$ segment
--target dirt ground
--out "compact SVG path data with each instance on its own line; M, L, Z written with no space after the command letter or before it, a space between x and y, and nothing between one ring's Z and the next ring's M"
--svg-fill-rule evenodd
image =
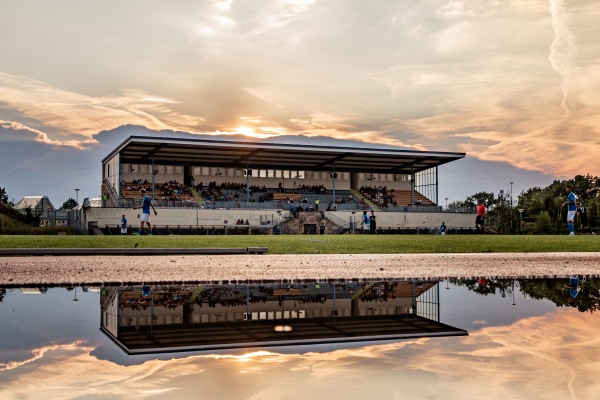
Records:
M409 278L421 279L475 277L563 277L578 274L596 277L600 275L600 253L495 253L491 254L423 254L321 255L228 255L184 256L86 256L0 257L0 286L14 286L88 284L121 284L145 282L166 283L186 282L203 283L230 282L271 282L311 280L329 280Z

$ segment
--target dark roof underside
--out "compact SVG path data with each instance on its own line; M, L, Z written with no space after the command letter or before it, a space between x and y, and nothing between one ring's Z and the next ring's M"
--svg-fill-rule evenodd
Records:
M407 314L403 315L315 318L284 320L267 320L211 323L124 327L119 327L119 337L115 338L108 334L125 351L130 354L137 354L201 350L209 350L294 345L304 345L324 343L344 343L360 341L393 340L421 337L458 336L468 335L467 331L421 317ZM290 326L291 332L276 332L275 326Z
M352 172L408 174L421 171L465 157L464 153L429 152L395 149L318 146L226 141L221 141L140 137L131 136L102 161L104 163L120 152L122 164L150 164L153 156L155 165L175 165L232 168L327 171Z

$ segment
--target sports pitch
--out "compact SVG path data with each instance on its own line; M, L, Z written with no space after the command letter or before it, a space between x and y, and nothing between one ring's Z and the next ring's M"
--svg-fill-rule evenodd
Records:
M263 246L269 248L269 254L405 254L428 253L512 253L545 252L600 252L600 236L550 236L450 235L443 236L435 235L295 235L273 236L267 235L187 236L34 236L0 236L0 248L145 248L244 247Z

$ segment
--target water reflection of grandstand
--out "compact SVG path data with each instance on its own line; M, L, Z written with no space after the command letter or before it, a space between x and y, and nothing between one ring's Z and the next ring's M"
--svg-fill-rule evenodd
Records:
M465 331L439 323L439 289L438 282L383 281L370 282L306 283L280 284L176 286L114 288L104 291L101 297L101 329L128 354L266 346L397 339L426 336L467 335Z

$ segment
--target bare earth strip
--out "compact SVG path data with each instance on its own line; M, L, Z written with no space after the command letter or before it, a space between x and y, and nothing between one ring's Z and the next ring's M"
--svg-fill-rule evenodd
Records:
M320 255L234 255L198 256L60 256L38 257L0 257L0 285L16 286L20 285L119 284L138 282L196 282L200 283L229 282L253 282L315 280L402 278L424 279L450 277L564 277L574 274L596 276L600 275L600 253L496 253L492 254L382 254L340 255L336 254Z

